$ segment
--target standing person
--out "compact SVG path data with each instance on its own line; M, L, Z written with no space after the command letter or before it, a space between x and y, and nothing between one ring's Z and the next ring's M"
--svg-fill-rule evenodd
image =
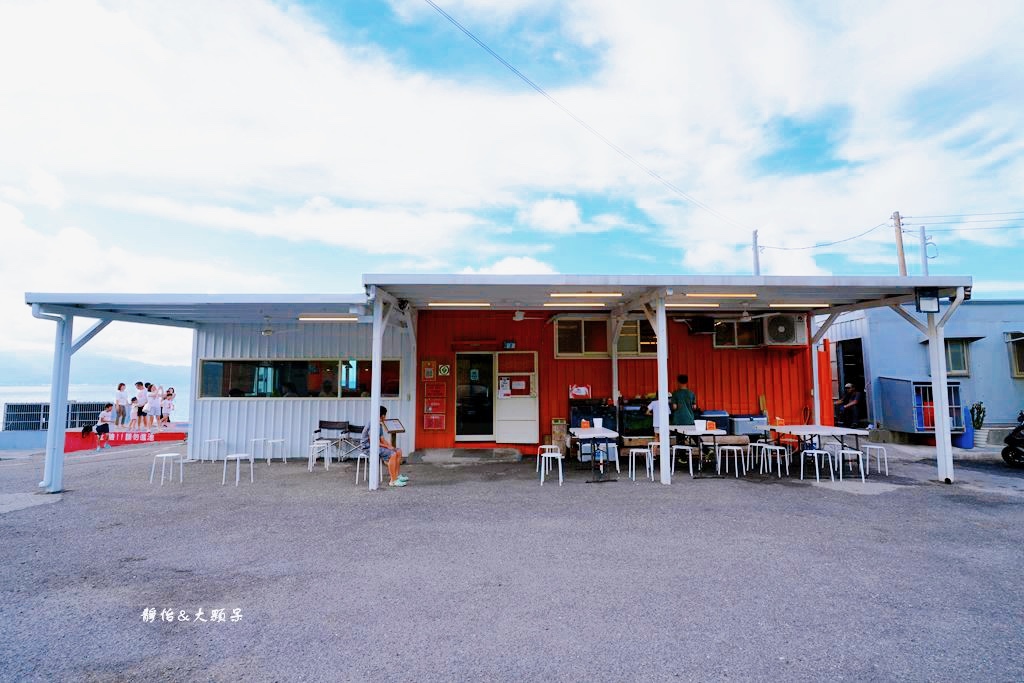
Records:
M107 403L99 414L97 423L94 430L97 435L97 445L96 449L98 452L102 448L110 448L108 441L109 437L110 425L113 419L113 404Z
M138 401L136 397L132 397L128 409L130 419L127 428L128 431L132 431L138 429L140 419L138 409Z
M647 409L648 413L652 415L654 432L656 435L658 427L660 412L663 406L659 399L656 397L648 404Z
M400 468L403 455L401 450L392 448L390 443L387 439L384 427L384 421L388 410L383 404L380 408L380 415L379 420L381 425L379 453L382 460L386 460L390 478L389 486L402 487L407 485L409 478L400 474ZM369 454L370 442L370 432L371 426L368 421L361 434L360 448Z
M170 419L174 405L173 403L175 396L174 388L170 386L164 394L161 404L161 426L165 427L169 427Z
M150 384L147 396L146 412L148 413L147 422L146 426L150 428L157 426L159 417L161 412L161 404L163 397L162 388L155 384Z
M146 425L146 417L145 408L148 401L148 395L147 386L141 381L135 382L136 394L136 416L137 420L136 429L144 429Z
M122 382L117 385L117 389L115 393L114 410L114 424L118 426L125 426L130 417L127 415L128 403L128 397L125 383Z
M835 402L837 406L840 406L840 414L839 418L840 426L853 428L859 419L859 408L861 396L852 383L845 383L843 396Z
M671 405L672 411L670 419L671 424L676 425L693 425L694 421L697 404L696 395L688 386L688 376L684 374L677 375L678 388L671 395Z

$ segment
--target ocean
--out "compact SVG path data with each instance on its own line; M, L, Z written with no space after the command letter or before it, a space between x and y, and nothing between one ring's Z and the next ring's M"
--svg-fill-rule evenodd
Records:
M8 403L48 403L50 399L50 385L30 385L28 386L0 386L0 405ZM69 388L68 399L72 401L98 401L113 400L116 387L108 385L90 384L71 384ZM174 411L172 417L173 421L185 422L189 420L190 397L190 386L175 386L176 399ZM129 387L129 398L133 397L134 387Z

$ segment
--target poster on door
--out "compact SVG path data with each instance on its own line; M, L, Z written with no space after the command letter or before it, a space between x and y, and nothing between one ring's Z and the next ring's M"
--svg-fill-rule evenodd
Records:
M512 392L511 388L512 382L511 377L507 376L500 376L498 382L497 399L506 399L512 396Z

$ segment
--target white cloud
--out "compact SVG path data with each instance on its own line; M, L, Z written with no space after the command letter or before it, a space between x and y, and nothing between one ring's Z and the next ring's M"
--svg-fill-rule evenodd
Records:
M4 249L0 251L0 270L4 275L0 290L0 316L6 323L0 327L0 348L9 351L53 353L53 324L34 319L25 301L25 292L161 292L275 292L287 290L286 284L275 277L236 271L218 264L173 260L151 252L128 249L103 241L77 227L66 227L51 235L35 230L25 224L23 214L11 205L0 202L0 232L4 240ZM191 331L114 323L88 344L89 351L109 356L159 364L189 364L191 357ZM90 321L80 319L75 334L81 332Z
M456 16L487 17L508 28L528 14L556 20L567 50L590 49L597 68L576 84L548 89L553 96L665 179L731 218L738 226L699 210L601 143L541 97L512 81L466 82L396 65L384 49L338 42L298 6L256 1L245 5L191 2L105 4L81 0L74 2L7 3L0 6L0 63L20 65L0 72L0 197L15 203L119 209L227 231L349 245L423 269L450 268L500 252L515 235L488 218L493 210L517 211L523 224L552 235L637 229L613 214L591 216L576 193L635 203L656 226L642 247L670 250L687 269L748 272L750 229L758 228L764 244L803 246L846 236L884 220L895 209L958 213L965 201L979 208L1016 206L1024 200L1024 101L1017 90L929 133L920 130L913 97L924 86L963 87L946 77L974 65L995 80L1021 72L1024 54L1019 40L1024 20L1017 1L988 0L983 11L960 2L938 6L918 0L832 3L826 10L780 2L749 3L741 13L727 4L647 1L455 0L442 5ZM839 152L858 165L815 176L765 176L753 163L776 144L765 125L779 117L814 118L833 108L850 112L850 129ZM764 272L817 272L811 252L763 257ZM866 262L877 257L890 237L881 232L833 250ZM432 24L443 20L419 0L392 0L404 20ZM956 137L978 137L976 145L954 145ZM453 29L449 41L467 40Z
M468 267L463 269L461 273L474 274L553 274L558 272L550 264L528 257L507 257L487 266L479 268Z

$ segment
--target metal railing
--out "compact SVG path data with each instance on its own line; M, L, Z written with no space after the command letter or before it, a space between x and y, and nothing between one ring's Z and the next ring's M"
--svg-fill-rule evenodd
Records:
M4 403L2 430L7 431L41 431L48 429L50 403ZM79 429L87 425L95 424L99 414L107 402L84 402L70 401L67 406L67 429Z

